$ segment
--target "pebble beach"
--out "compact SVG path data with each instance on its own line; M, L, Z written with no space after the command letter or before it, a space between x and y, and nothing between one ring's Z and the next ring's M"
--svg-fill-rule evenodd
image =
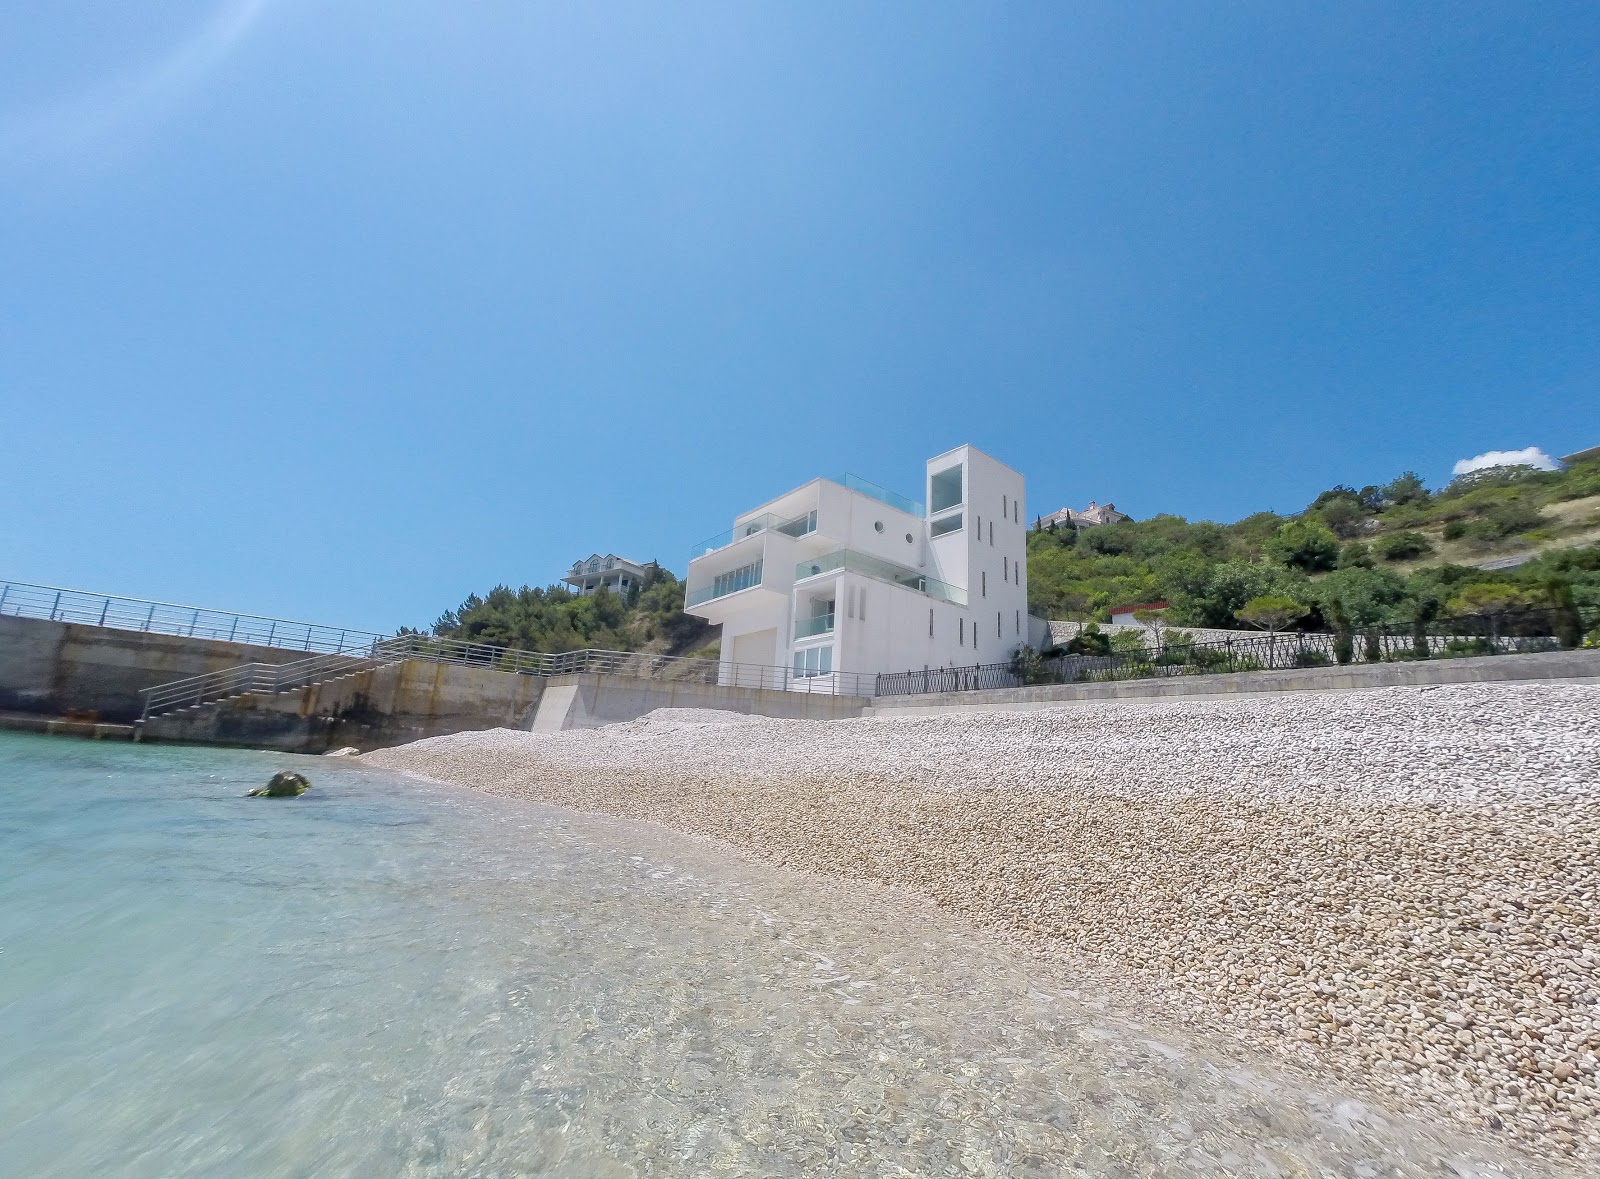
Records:
M1080 978L1092 978L1141 1011L1337 1081L1350 1090L1549 1158L1586 1165L1600 1159L1600 711L1600 686L1488 684L1250 698L1099 702L1055 709L810 722L669 709L602 729L543 735L501 729L437 738L363 756L372 765L562 807L655 823L714 840L769 864L909 890Z

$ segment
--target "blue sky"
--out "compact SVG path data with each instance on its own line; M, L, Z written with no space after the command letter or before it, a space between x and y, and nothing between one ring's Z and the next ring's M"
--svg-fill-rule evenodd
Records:
M1034 511L1109 499L1130 512L1231 520L1260 508L1294 511L1330 484L1380 482L1410 466L1438 485L1461 457L1536 444L1557 454L1600 443L1600 9L1593 4L549 4L518 0L154 0L123 6L56 0L0 14L0 576L382 629L421 623L494 582L546 584L594 549L685 567L687 547L744 508L815 475L850 470L915 495L924 457L970 441L1026 473Z

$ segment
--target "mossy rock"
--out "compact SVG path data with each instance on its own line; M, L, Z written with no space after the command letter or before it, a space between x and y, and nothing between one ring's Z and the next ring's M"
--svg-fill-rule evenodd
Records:
M296 797L302 795L312 787L309 780L299 773L291 771L281 771L274 775L267 785L248 792L247 797Z

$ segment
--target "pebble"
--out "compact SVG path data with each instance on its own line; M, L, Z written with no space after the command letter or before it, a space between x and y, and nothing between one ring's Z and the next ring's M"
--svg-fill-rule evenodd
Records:
M1600 720L1600 684L1493 683L1251 698L1100 702L1046 710L795 721L676 709L595 730L545 734L498 730L436 738L365 755L365 762L517 797L668 825L789 868L905 886L1041 955L1107 978L1162 1016L1316 1068L1383 1100L1482 1128L1553 1158L1600 1160Z

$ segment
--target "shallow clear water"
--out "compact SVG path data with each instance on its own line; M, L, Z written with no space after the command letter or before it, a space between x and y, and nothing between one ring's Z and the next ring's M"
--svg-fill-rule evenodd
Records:
M215 750L115 745L0 734L0 1172L22 1176L427 1176L1434 1175L1492 1174L1464 1144L1207 1059L1196 1047L1107 1018L940 915L736 860L693 840L391 776L337 760ZM243 799L243 792L288 765L308 772L316 788L301 800Z

